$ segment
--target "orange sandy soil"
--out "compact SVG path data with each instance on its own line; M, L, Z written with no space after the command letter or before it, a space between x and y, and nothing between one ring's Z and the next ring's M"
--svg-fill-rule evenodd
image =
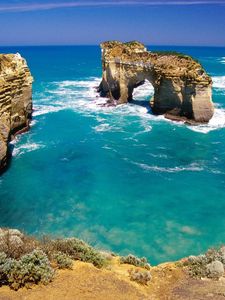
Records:
M162 299L176 300L180 299L199 300L199 299L225 300L225 278L220 279L219 281L192 279L188 277L187 272L173 263L162 264L156 267L151 268L152 279L148 285L144 286L130 280L128 270L135 267L125 264L119 265L118 258L114 258L106 269L97 269L91 264L79 262L75 262L72 270L59 270L56 275L54 281L47 286L40 285L34 286L30 289L25 288L15 291L6 286L0 287L0 300L76 300L130 300L142 300L149 299L153 300Z

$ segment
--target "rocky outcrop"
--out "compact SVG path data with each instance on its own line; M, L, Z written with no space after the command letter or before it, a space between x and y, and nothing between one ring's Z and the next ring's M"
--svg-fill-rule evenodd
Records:
M148 52L144 45L138 42L122 43L114 41L112 42L106 42L101 44L102 54L102 64L103 72L102 81L99 87L100 96L106 96L110 98L110 103L117 104L126 103L132 99L133 90L147 80L151 83L154 88L154 95L150 102L153 113L158 114L165 114L166 117L177 120L183 120L192 123L206 123L213 117L214 107L212 101L212 81L200 64L191 57L177 53L161 52Z
M8 145L11 139L17 134L28 129L32 111L32 77L25 61L19 54L2 54L0 57L0 172L6 168L10 155Z

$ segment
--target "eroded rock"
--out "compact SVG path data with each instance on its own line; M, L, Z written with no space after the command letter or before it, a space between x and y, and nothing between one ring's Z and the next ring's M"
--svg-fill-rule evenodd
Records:
M18 54L1 54L0 57L0 172L6 168L10 155L8 148L8 144L15 134L28 130L32 112L32 82L33 80L25 60Z
M148 80L154 86L154 95L150 102L153 113L158 114L165 114L167 118L187 121L191 123L206 123L212 118L214 111L214 107L212 101L212 80L198 62L188 56L176 53L158 53L148 52L144 45L138 42L122 43L115 41L110 42L101 43L102 55L102 67L103 71L102 80L98 90L101 96L109 97L112 103L122 104L132 100L132 94L134 89Z

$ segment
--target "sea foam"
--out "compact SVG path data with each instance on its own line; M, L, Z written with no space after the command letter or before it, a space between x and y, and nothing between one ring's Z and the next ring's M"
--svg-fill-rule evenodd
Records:
M225 76L214 76L213 78L212 76L213 83L213 87L217 89L225 89Z
M208 133L211 131L218 129L225 128L225 110L221 108L216 108L214 112L214 114L211 120L206 124L204 124L196 126L189 126L190 129L197 132L204 133Z
M33 143L31 142L30 144L29 142L21 145L19 147L16 140L14 143L14 146L12 154L14 156L19 156L25 153L37 150L44 147L44 145L43 144Z
M51 82L46 85L45 92L45 98L38 95L41 99L34 101L38 104L35 105L34 116L39 116L67 109L71 109L79 113L90 115L97 114L95 118L99 118L99 114L107 114L122 115L137 116L148 121L166 121L174 124L176 123L166 119L162 116L156 116L152 114L149 105L149 101L153 94L154 90L152 85L147 81L141 86L134 90L133 97L134 97L134 101L128 104L113 106L104 105L107 103L107 99L99 96L97 92L96 87L101 83L101 78L97 77L91 77L84 80L69 80L57 82ZM211 131L225 127L225 110L217 105L216 106L215 112L213 117L208 124L196 126L186 126L191 130L201 133L207 133ZM213 79L213 87L220 90L225 91L225 76L215 76ZM97 131L107 131L112 127L101 123L93 129ZM151 124L146 125L151 131ZM176 124L183 125L180 122Z
M225 57L222 57L220 61L222 64L225 64Z
M152 165L150 165L143 163L131 162L146 171L162 172L171 173L181 172L188 171L198 171L198 172L203 170L203 167L195 163L189 164L191 165L184 166L168 167L164 167Z

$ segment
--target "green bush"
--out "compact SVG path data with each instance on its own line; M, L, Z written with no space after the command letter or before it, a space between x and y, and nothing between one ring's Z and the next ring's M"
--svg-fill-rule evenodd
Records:
M211 272L211 267L215 265L215 263L221 267L221 264L224 266L225 264L225 247L221 247L220 249L215 249L213 248L208 250L205 254L197 256L192 256L188 257L186 261L185 260L184 265L188 267L189 272L190 276L195 277L207 277L211 278L214 276L215 278L219 276L215 275L212 275L217 272ZM219 265L218 261L219 262L222 263Z
M61 252L57 252L53 254L53 259L56 263L58 268L61 269L72 269L73 264L73 260L67 255Z
M147 285L149 281L150 281L152 277L150 271L145 271L136 269L134 270L132 270L132 269L128 271L130 276L130 278L131 280L144 285Z
M4 252L7 256L13 258L18 259L22 256L26 254L31 252L38 247L39 243L39 242L32 237L25 236L23 233L16 229L1 229L0 227L0 252Z
M7 279L6 275L2 269L2 265L3 267L7 261L7 256L4 252L0 252L0 286L4 285L7 281Z
M139 258L131 254L128 254L130 255L120 257L120 263L124 263L133 265L137 267L142 267L148 269L150 269L150 264L148 263L146 258L145 257L141 258Z
M3 252L0 252L0 266L5 263L7 259L7 255Z
M4 262L0 266L0 277L2 284L8 284L12 289L17 290L24 286L29 286L32 284L42 283L43 284L48 284L53 278L54 274L54 270L51 268L50 263L46 255L43 251L39 250L35 250L28 254L22 256L20 260L10 258L6 258L5 254L1 254L1 262Z
M176 57L192 60L196 62L198 63L200 62L196 59L188 55L175 51L151 51L151 53L154 53L161 56L178 56Z
M83 241L76 238L69 238L65 239L59 239L53 240L49 242L45 245L45 249L46 253L53 252L60 252L65 254L69 256L73 259L76 260L80 260L80 261L93 263L93 265L99 268L103 267L105 265L106 261L106 260L101 253L90 246Z

